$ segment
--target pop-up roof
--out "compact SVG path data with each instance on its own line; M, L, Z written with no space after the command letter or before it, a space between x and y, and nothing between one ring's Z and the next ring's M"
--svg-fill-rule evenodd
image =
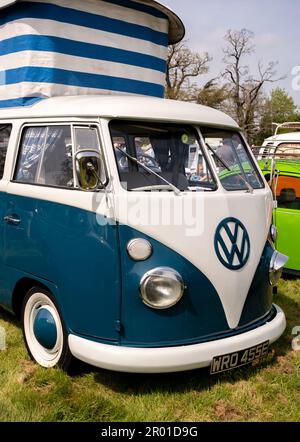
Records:
M160 3L149 0L0 0L0 107L27 105L43 98L62 95L97 94L135 94L162 97L164 92L167 52L167 46L181 40L184 35L184 27L178 16Z

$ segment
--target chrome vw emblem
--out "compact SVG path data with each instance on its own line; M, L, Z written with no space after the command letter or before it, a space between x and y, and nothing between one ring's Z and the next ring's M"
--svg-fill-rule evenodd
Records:
M215 251L221 263L227 268L231 270L239 270L245 266L248 261L250 253L250 241L248 233L244 225L236 218L227 218L221 222L217 228L215 236Z

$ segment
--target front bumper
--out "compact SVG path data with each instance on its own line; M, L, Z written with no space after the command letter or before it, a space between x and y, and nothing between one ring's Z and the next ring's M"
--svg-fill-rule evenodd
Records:
M282 334L286 327L286 321L284 313L279 307L275 305L276 315L272 320L257 328L247 332L227 338L220 339L215 341L191 345L175 347L151 348L133 348L103 344L95 342L70 334L69 337L69 345L71 353L77 358L87 363L98 367L121 372L144 373L163 373L185 371L209 366L215 356L236 352L251 347L268 340L272 343L276 341Z

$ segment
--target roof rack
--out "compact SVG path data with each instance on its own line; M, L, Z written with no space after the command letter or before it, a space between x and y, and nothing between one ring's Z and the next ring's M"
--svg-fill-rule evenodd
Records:
M283 123L272 123L272 126L275 126L275 131L274 136L278 135L279 130L281 129L285 129L300 130L300 122L287 122Z
M283 147L271 144L263 147L254 146L251 148L253 153L257 160L263 160L261 159L269 160L274 158L277 160L295 160L300 161L300 144L298 145L294 144L289 146L287 145Z

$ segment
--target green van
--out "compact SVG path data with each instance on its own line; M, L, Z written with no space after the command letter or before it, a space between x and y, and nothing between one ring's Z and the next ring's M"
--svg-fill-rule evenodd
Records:
M300 132L292 132L279 134L279 130L300 129L300 123L285 123L278 126L274 136L266 139L262 147L257 152L258 161L262 170L272 189L275 198L274 217L274 224L277 228L278 234L276 241L276 246L278 250L290 257L284 272L300 276ZM277 236L277 232L274 231L274 236Z

